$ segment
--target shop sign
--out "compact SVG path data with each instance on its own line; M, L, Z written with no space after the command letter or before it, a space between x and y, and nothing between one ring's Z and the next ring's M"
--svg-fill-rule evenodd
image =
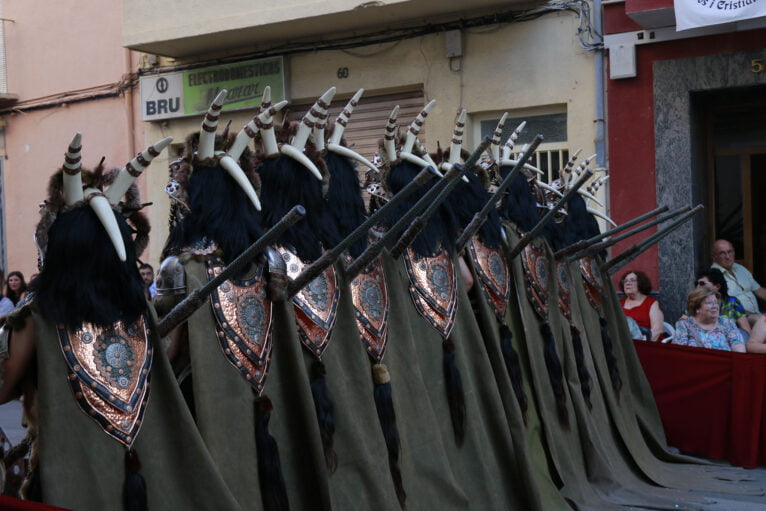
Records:
M229 90L224 104L227 111L259 107L265 86L271 86L272 102L278 102L285 98L284 62L281 56L244 62L141 77L140 82L142 117L143 121L153 121L178 117L198 115L206 112L210 104L221 89Z
M674 0L676 23L676 29L679 31L712 25L735 22L762 17L766 17L766 0Z

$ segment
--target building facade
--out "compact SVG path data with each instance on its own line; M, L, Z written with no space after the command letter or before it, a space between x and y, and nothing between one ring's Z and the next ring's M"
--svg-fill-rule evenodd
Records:
M609 57L607 88L607 121L609 164L612 171L610 194L611 214L618 223L665 204L674 210L680 206L702 204L705 210L635 261L632 266L647 271L659 293L667 321L673 321L681 313L697 269L710 265L710 247L717 238L729 239L735 246L738 261L751 269L759 282L766 283L766 210L759 193L766 188L766 8L760 16L680 30L676 20L683 20L670 0L629 0L604 3L605 42ZM743 2L720 1L695 3L727 14ZM617 249L626 248L629 243L622 243Z

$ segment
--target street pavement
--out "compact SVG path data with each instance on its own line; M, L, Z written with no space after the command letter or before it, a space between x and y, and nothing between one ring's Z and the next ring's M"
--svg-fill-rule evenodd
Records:
M699 509L715 511L766 511L766 496L747 496L694 491L690 493L705 498L709 502L701 503ZM25 437L25 429L21 426L22 414L22 405L20 401L16 400L0 406L0 426L12 444L17 444ZM751 477L754 481L743 483L744 484L762 488L766 490L766 467L744 471L747 477Z

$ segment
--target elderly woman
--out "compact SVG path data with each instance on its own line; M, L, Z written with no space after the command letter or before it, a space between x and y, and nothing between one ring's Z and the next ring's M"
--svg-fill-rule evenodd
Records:
M635 320L640 330L644 333L646 340L657 341L663 332L664 315L657 300L647 295L651 292L651 282L644 272L631 270L625 273L620 281L620 288L627 297L620 301L625 315Z
M746 351L744 342L735 323L731 320L720 315L719 294L714 290L706 286L700 286L689 293L687 300L687 307L691 316L676 322L676 332L673 342L674 344L745 353Z

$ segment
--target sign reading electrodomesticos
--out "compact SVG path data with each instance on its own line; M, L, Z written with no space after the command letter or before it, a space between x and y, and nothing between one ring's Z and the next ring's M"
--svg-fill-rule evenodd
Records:
M766 0L674 0L677 32L700 27L741 21L755 18L766 17Z
M140 77L140 86L142 109L142 121L153 121L178 117L198 115L207 111L208 106L223 88L229 91L226 101L227 111L239 109L255 108L259 106L266 86L271 87L273 101L278 102L285 98L284 62L283 57L279 56L232 64Z

